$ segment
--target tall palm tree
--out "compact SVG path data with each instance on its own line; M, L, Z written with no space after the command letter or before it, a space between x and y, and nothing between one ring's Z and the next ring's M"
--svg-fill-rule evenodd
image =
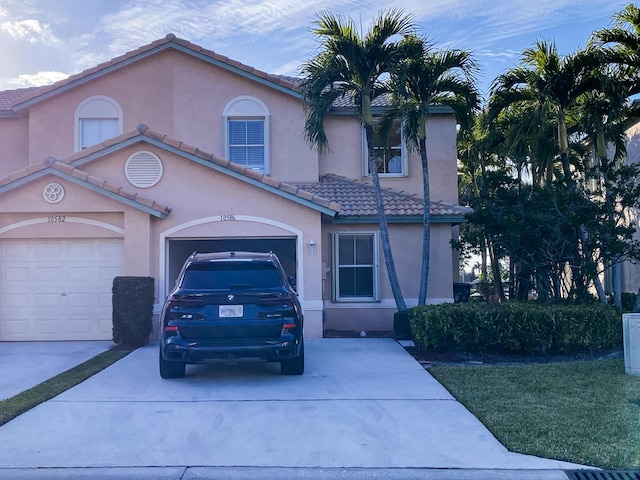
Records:
M599 60L592 50L579 50L572 55L560 56L554 43L541 40L532 48L527 49L522 53L521 65L509 70L498 77L492 85L491 90L489 108L491 115L496 117L504 110L513 105L535 105L539 109L548 111L555 120L557 131L558 152L560 156L565 182L570 183L572 178L568 155L569 151L569 138L567 124L567 113L584 93L599 88L599 82L591 73L599 64Z
M627 4L624 9L613 16L613 24L611 28L598 30L593 33L592 43L603 48L606 58L610 62L618 65L627 76L629 83L629 95L640 93L640 7L633 4Z
M321 150L328 148L328 141L324 128L324 118L338 98L346 98L352 102L355 112L365 131L368 154L368 163L374 189L381 240L390 284L398 310L406 309L396 271L391 249L387 222L375 156L373 121L371 105L373 100L384 92L384 80L410 52L403 45L402 40L395 40L396 36L405 37L413 33L413 18L399 9L391 9L380 13L366 33L360 33L353 21L329 12L320 13L313 30L321 45L321 51L302 66L303 79L302 88L306 118L305 123L306 139Z
M404 139L410 150L418 150L421 158L424 208L423 225L423 252L421 266L421 277L418 304L425 305L429 271L430 249L430 191L426 136L427 121L434 105L444 105L452 108L461 124L471 125L471 116L479 104L479 95L474 78L479 68L469 52L462 50L435 50L429 42L414 36L405 38L405 45L411 45L415 54L406 58L392 74L389 82L393 107L385 113L381 120L380 129L386 133L394 119L402 119L402 130ZM389 137L383 133L383 138Z

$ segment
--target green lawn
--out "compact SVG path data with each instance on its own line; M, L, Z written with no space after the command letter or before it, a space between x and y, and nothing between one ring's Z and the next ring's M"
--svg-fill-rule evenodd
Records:
M0 401L0 426L30 409L54 397L78 384L124 357L134 350L111 350L102 353L91 359L40 384L13 397Z
M440 366L431 367L428 371L485 424L500 441L511 451L610 469L640 469L640 377L625 375L623 360L595 360L547 364Z

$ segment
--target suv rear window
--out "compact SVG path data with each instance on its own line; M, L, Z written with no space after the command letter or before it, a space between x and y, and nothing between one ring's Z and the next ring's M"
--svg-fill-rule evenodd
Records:
M224 290L262 288L277 288L282 286L282 282L274 265L266 262L249 262L245 263L235 262L217 262L213 263L193 263L186 269L182 283L182 288L197 290Z

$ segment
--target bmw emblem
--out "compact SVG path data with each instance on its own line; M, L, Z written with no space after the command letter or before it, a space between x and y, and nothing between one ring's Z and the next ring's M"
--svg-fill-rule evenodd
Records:
M228 298L229 301L233 301L234 297L234 295L233 294L229 294L227 298Z

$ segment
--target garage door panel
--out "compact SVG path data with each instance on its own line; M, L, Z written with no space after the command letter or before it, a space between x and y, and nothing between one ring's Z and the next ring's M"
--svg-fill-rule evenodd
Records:
M2 296L2 303L3 307L9 310L21 309L26 308L29 304L29 295L25 293L26 294L19 294L7 293Z
M11 317L6 320L3 320L3 332L8 335L23 335L27 334L28 330L29 323L26 318L15 318Z
M111 282L114 277L122 274L121 271L122 271L121 267L107 266L102 266L97 269L98 275L98 280L102 282Z
M47 335L51 335L55 334L59 332L60 328L59 322L57 318L39 318L34 321L35 327L40 334Z
M35 293L32 295L33 303L36 308L42 308L59 307L61 303L60 294L56 293Z
M65 270L67 280L76 281L89 281L93 280L93 272L89 266L71 266Z
M93 305L92 298L93 297L98 295L89 292L87 293L71 293L66 295L67 306L75 309L82 308L85 310L82 313L86 316L90 314L90 307Z
M3 272L3 279L6 283L8 285L12 283L23 282L28 282L30 277L29 276L29 269L25 267L7 267Z
M79 335L88 334L91 332L92 324L93 322L85 315L81 316L72 316L68 319L66 323L67 329L67 333L73 335Z
M98 249L100 258L108 259L115 258L121 258L123 254L123 247L121 243L113 243L109 244L101 244Z
M52 284L58 284L58 282L62 276L62 268L55 266L35 266L35 279L39 282L49 282Z
M0 240L0 340L107 340L112 338L111 293L113 278L123 274L123 247L121 239L67 239L53 240L32 239L28 240Z
M29 256L30 249L28 245L16 242L16 243L5 244L0 251L3 258L11 258L15 259L28 258Z

